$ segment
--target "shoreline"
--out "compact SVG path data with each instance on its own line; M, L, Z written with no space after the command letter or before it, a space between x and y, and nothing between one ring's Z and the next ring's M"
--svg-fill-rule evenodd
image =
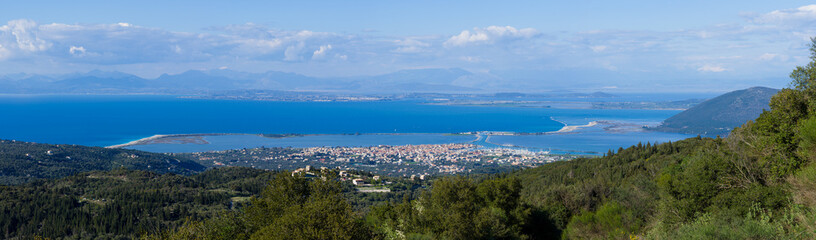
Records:
M278 134L239 133L206 133L184 134L157 134L149 137L143 138L120 144L108 146L104 148L124 148L132 146L156 144L163 140L179 140L176 138L192 138L210 136L241 135L250 135L273 139L284 138L292 138L314 136L336 135L340 136L359 135L396 135L438 134L447 136L470 135L477 137L469 142L475 142L484 139L486 143L501 146L500 144L490 143L489 140L492 135L514 135L518 136L525 135L537 135L560 134L565 134L572 133L583 128L588 128L598 126L606 123L606 121L592 121L584 125L570 125L562 121L557 120L551 117L550 119L565 125L557 131L537 132L533 133L517 132L481 131L450 133L347 133L325 134L298 134L294 133ZM203 144L209 144L204 139ZM175 143L178 144L185 144L183 143Z
M546 134L550 134L567 133L571 132L584 128L592 127L597 125L601 123L598 121L592 121L585 125L570 125L562 121L557 120L552 117L549 118L552 120L558 122L564 125L560 130L554 131L546 132Z
M148 137L131 141L126 143L108 146L104 147L109 149L118 148L122 148L135 145L140 145L145 144L145 142L159 139L167 137L173 135L166 135L159 134Z
M118 144L104 147L107 148L124 148L139 145L148 145L163 139L192 137L215 136L234 135L255 135L268 138L287 138L313 136L338 135L404 135L427 134L434 134L449 135L453 136L458 135L470 135L479 136L478 132L483 132L487 132L484 137L488 138L493 135L525 135L530 133L506 132L477 131L477 132L447 133L352 133L330 134L278 134L282 136L269 137L264 134L236 133L208 133L186 134L157 134L149 137L143 138L120 144ZM567 133L586 127L596 126L599 122L593 121L586 125L571 126L554 119L553 120L566 125L557 131L542 132L537 134ZM475 141L481 140L477 138Z
M326 134L279 134L287 136L275 137L264 136L264 134L236 133L198 133L194 134L158 134L148 137L135 140L125 143L107 146L103 148L124 148L132 146L156 144L155 142L163 139L182 138L196 137L213 136L242 135L259 136L259 137L276 139L315 136L325 136L329 135L346 136L377 135L391 135L395 136L404 135L413 135L434 134L455 136L462 135L471 135L475 136L478 134L468 133L364 133Z
M152 144L151 142L169 138L197 137L210 136L240 135L253 135L251 134L229 133L203 133L199 134L157 134L152 136L131 141L126 143L103 147L111 149L118 148L123 148L131 146Z

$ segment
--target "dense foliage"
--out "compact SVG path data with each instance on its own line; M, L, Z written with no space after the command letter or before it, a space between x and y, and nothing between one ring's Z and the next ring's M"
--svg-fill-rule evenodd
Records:
M177 227L187 219L200 219L212 217L240 204L242 199L258 194L271 177L271 172L246 168L224 168L211 170L191 177L169 174L160 175L150 172L127 170L100 171L88 172L57 180L43 180L19 186L0 187L0 237L5 238L39 236L49 238L63 237L68 238L95 239L137 237L144 234Z
M354 210L342 193L343 185L329 174L319 178L308 178L282 173L276 176L259 196L253 198L248 206L239 211L226 213L217 217L202 221L191 221L176 230L146 237L152 239L400 239L406 238L415 239L472 239L495 238L510 239L527 238L523 228L536 228L527 222L532 216L532 209L520 202L521 184L518 180L509 177L469 178L459 176L443 178L435 181L432 188L416 197L403 193L404 201L380 201L378 205L371 207L367 214Z
M72 145L55 145L6 140L0 140L0 185L11 185L29 182L39 179L67 177L78 173L99 170L110 170L122 168L150 171L162 174L171 173L188 175L202 171L206 168L193 161L183 158L154 153L123 149L113 149Z
M215 218L204 221L190 221L174 232L168 232L148 237L158 239L371 239L371 232L359 214L355 213L350 205L343 196L341 183L334 179L317 179L313 180L302 176L293 176L285 172L276 175L259 196L252 198L248 207L237 213L226 213Z

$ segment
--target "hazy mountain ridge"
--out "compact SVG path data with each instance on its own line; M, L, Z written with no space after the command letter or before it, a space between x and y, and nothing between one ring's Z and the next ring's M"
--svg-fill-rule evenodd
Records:
M752 87L752 88L730 92L703 102L689 109L667 119L659 126L652 129L658 131L705 135L709 136L720 135L724 135L731 131L733 128L738 127L750 120L756 119L764 110L769 110L769 103L772 96L776 94L779 90L765 87Z
M444 92L475 92L484 90L476 85L489 86L479 83L473 83L467 78L478 78L483 81L494 82L494 77L481 76L462 69L455 68L451 69L425 69L403 70L382 75L370 76L323 78L283 72L271 71L263 73L251 73L228 70L212 70L206 71L192 70L177 74L164 74L152 80L121 72L109 72L96 70L85 73L76 73L52 76L23 74L0 76L0 93L15 94L48 94L71 93L89 94L104 93L147 93L194 94L212 91L252 89L257 90L354 92L365 93Z

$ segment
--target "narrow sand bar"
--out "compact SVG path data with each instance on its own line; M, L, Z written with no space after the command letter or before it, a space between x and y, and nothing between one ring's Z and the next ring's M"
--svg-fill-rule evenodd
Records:
M552 120L557 121L565 125L564 126L564 127L556 131L546 132L549 133L566 133L578 130L578 129L583 128L592 127L597 125L600 123L597 121L592 121L585 125L575 125L571 126L563 122L554 119Z
M173 136L171 135L153 135L153 136L136 140L122 144L115 145L104 147L107 148L121 148L130 146L143 144L150 141L157 140L163 138Z

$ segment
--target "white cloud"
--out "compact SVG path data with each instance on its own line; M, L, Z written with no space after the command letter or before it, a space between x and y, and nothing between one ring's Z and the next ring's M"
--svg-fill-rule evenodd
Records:
M777 54L765 53L759 57L759 60L763 60L766 61L771 60L777 57L779 55Z
M399 53L417 53L429 51L426 48L430 47L430 44L413 38L408 38L404 39L400 39L393 41L398 47L393 51Z
M259 52L259 51L264 53L280 49L284 43L284 39L242 39L236 40L236 43L239 43L241 47L245 47L248 51L253 52L251 51Z
M609 62L602 62L600 65L605 69L611 71L617 71L618 69L618 67Z
M607 46L602 45L598 45L596 46L592 46L590 47L594 53L595 51L596 53L601 52L607 49Z
M720 66L710 65L705 65L698 68L697 71L702 72L722 72L728 70Z
M1 44L0 45L0 60L2 60L6 59L10 57L10 51L7 49Z
M287 47L284 53L284 60L287 61L297 61L301 60L300 51L304 48L305 44L303 42L299 42L299 43Z
M357 75L420 67L458 67L471 70L532 69L543 68L566 72L571 71L666 74L679 77L698 72L725 72L716 77L753 76L766 78L807 62L807 45L811 36L816 36L816 4L793 9L776 11L753 15L737 23L673 31L603 30L584 32L553 32L541 33L532 28L519 29L511 26L489 26L430 36L331 33L302 30L282 30L252 23L211 28L204 32L178 32L123 23L89 24L37 23L27 20L16 20L0 26L0 59L4 59L0 71L11 71L10 63L37 70L44 61L67 69L84 64L91 69L127 66L138 71L143 65L158 66L156 71L181 72L188 69L212 69L227 65L244 70L254 68L258 71L289 69L300 73L329 75L333 72L343 75ZM604 85L630 86L611 82Z
M758 23L779 23L793 21L802 21L804 20L809 21L816 20L816 5L807 5L794 9L776 10L766 14L762 14L752 19L753 22Z
M332 45L331 44L327 44L329 45L321 46L315 51L314 52L312 58L315 59L320 59L324 57L328 51L332 49Z
M765 61L770 61L775 60L786 61L790 58L786 55L769 53L765 53L758 57L758 60Z
M497 41L509 39L520 39L529 38L538 35L538 31L532 28L517 29L511 26L490 26L486 28L474 28L472 32L468 30L464 30L458 35L453 36L443 43L446 46L462 46L471 44L490 43L494 43Z
M51 44L42 39L37 36L38 26L36 22L28 20L13 20L8 22L8 24L2 29L6 29L15 37L18 48L22 50L32 52L43 51L49 48Z
M69 53L75 56L84 56L86 52L86 49L82 46L76 47L78 46L71 46L69 49Z
M483 60L481 58L472 56L463 56L458 59L461 59L463 61L474 63L483 62Z
M744 57L738 55L736 56L722 56L702 55L696 55L692 56L686 56L681 58L681 59L689 61L695 61L697 62L704 61L719 60L717 61L726 60L736 60L741 59Z

